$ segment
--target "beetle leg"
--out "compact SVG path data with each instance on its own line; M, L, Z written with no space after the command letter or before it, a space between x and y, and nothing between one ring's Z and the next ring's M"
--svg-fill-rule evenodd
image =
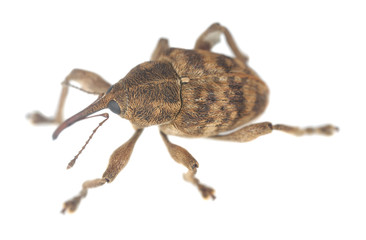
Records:
M156 47L151 57L151 60L154 61L158 59L168 48L169 50L169 45L168 40L164 38L160 38Z
M194 49L199 49L206 50L210 51L214 45L215 46L220 40L220 35L224 33L226 40L228 44L235 56L238 60L245 64L248 60L248 57L241 52L238 47L234 40L234 39L229 31L226 27L222 26L218 23L213 23L207 30L203 32L197 40Z
M332 135L335 131L339 131L337 127L330 125L326 125L319 127L310 127L304 128L294 127L286 125L280 124L273 125L269 122L264 122L262 123L258 123L249 125L242 128L229 134L225 135L219 135L211 137L210 138L221 140L225 140L239 142L246 142L251 141L255 139L260 136L265 135L272 132L272 130L277 130L281 131L298 136L310 134Z
M209 138L212 138L220 140L225 140L239 142L247 142L253 140L258 137L272 132L273 128L272 124L268 122L264 122L262 123L258 123L249 125L235 131L229 134L223 135L219 135L211 137Z
M198 180L195 176L197 172L197 169L199 165L198 163L190 153L185 149L181 147L170 142L167 136L167 135L160 131L161 137L162 135L163 140L166 145L171 156L175 161L185 166L188 170L188 172L183 175L184 179L189 182L196 186L202 194L203 198L207 199L211 197L211 198L215 200L214 189L205 185L200 183L199 178Z
M65 79L62 83L62 89L61 94L55 116L50 118L45 116L41 113L37 111L29 114L27 117L32 123L37 124L49 123L53 123L60 124L63 120L63 112L66 98L68 93L68 89L71 81L73 81L81 85L80 90L90 93L100 95L106 92L111 85L98 75L92 72L87 71L79 69L73 69L70 73Z
M64 203L64 206L61 212L63 213L67 211L71 213L75 211L80 203L81 199L86 197L88 189L98 187L103 185L106 183L111 183L116 177L119 173L127 164L132 152L136 142L144 129L138 129L130 139L114 151L110 158L108 166L102 177L92 180L85 181L82 186L82 189L78 195Z
M273 130L278 130L291 134L298 136L308 135L313 134L327 135L328 136L332 135L336 132L339 131L339 128L335 126L329 124L318 127L309 127L303 128L295 127L281 124L277 124L273 126Z

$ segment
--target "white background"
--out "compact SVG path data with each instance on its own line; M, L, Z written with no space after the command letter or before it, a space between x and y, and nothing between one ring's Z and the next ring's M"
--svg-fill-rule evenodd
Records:
M0 6L0 48L1 110L0 227L0 239L323 239L366 239L365 95L365 43L365 8L360 1L237 1L221 1L153 1L126 3L119 1L63 1L55 4L47 1L1 1ZM219 22L229 28L242 51L250 56L249 63L269 85L271 92L269 108L259 120L302 126L332 123L340 127L341 131L333 137L312 136L299 138L277 132L248 143L231 143L200 139L170 138L173 142L185 147L200 163L198 178L216 189L217 200L213 201L202 200L197 190L181 178L185 168L175 163L170 157L155 127L147 128L137 143L128 165L113 183L91 191L74 215L60 215L62 203L76 194L84 180L100 177L104 171L111 153L133 134L130 123L113 115L96 134L73 168L66 171L66 164L79 150L101 118L84 121L74 125L61 134L57 141L51 141L51 135L56 126L35 127L26 121L25 115L34 110L40 110L49 116L54 113L60 92L60 83L74 67L95 71L112 83L116 82L137 64L148 60L159 38L168 37L172 47L192 48L197 37L213 22ZM70 116L90 104L94 97L72 89L67 100L66 115ZM230 55L230 51L223 42L213 50Z

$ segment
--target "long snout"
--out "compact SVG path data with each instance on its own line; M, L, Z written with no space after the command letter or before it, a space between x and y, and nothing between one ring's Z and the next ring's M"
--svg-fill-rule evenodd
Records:
M52 136L53 140L55 140L64 129L79 121L84 119L90 115L99 111L106 108L108 103L106 99L103 97L98 99L93 103L87 107L83 110L69 118L59 125L57 129L54 132Z

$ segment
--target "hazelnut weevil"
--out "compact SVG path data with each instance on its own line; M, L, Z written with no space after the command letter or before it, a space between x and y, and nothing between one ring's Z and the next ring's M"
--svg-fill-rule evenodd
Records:
M267 122L248 124L264 111L268 102L269 91L267 86L247 64L248 58L241 53L228 29L215 22L197 39L194 50L188 50L169 47L167 39L160 39L150 61L137 65L127 75L114 85L110 84L97 74L85 70L75 69L68 75L63 83L60 101L54 118L48 118L37 111L28 115L30 121L36 124L45 123L51 123L60 124L53 134L55 140L63 130L77 121L91 117L90 115L107 108L117 115L130 121L135 129L135 133L129 140L114 151L110 158L108 166L102 177L84 182L80 193L75 197L65 202L62 212L72 212L76 210L82 198L86 197L88 189L100 186L112 182L128 162L135 144L145 127L158 125L161 136L172 158L187 168L188 172L184 175L184 179L196 186L204 198L210 198L215 199L214 189L203 184L196 178L198 163L194 157L185 149L170 142L167 135L172 135L184 137L200 137L239 142L246 142L276 130L282 131L299 136L307 134L315 134L331 135L339 129L331 125L316 127L301 128ZM74 81L81 85L81 90L98 95L97 100L83 110L63 122L63 109L70 81ZM211 52L212 48L219 40L222 33L234 55L233 58ZM68 169L73 166L76 159L88 143L96 131L108 118L108 113L97 115L106 117L93 132L78 154L69 164Z

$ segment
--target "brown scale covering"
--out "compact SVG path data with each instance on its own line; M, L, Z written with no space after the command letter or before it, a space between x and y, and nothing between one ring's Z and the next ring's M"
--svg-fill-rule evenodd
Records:
M180 79L169 62L147 62L137 66L129 72L125 78L121 81L127 96L127 109L126 113L123 117L130 120L136 127L145 127L170 122L175 118L181 108L180 87Z
M226 131L234 129L249 122L262 113L267 105L269 92L267 87L264 82L260 80L256 73L246 65L240 64L233 59L225 56L202 50L195 50L170 49L158 60L169 61L180 78L190 79L182 82L181 89L182 106L178 114L172 122L160 126L161 130L167 134L190 137L200 137L213 136Z

